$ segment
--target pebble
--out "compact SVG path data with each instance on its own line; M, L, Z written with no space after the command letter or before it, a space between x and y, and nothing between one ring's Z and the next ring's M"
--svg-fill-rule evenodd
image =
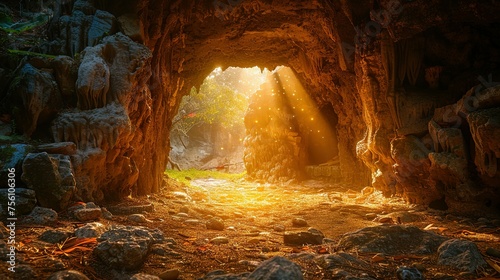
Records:
M399 267L396 273L397 274L397 278L401 280L423 280L425 279L423 275L419 270L415 268L403 267Z
M178 279L180 275L180 271L177 269L172 269L164 272L159 275L159 278L163 280L174 280Z
M252 267L258 267L260 264L261 263L257 261L247 260L240 260L238 263L242 265L244 265Z
M98 237L102 234L107 230L106 226L98 222L92 222L94 223L89 223L79 228L75 231L75 236L79 238L89 238Z
M285 230L285 226L283 225L277 224L279 225L274 225L273 228L274 231L279 232L284 232Z
M227 237L219 236L217 237L216 237L210 240L210 243L217 245L225 244L229 243L229 239Z
M134 275L129 279L132 280L159 280L161 279L157 276L152 275L143 273L139 273Z
M292 221L292 226L297 227L307 227L308 225L307 221L301 218L294 218Z
M107 220L112 220L113 218L113 214L106 209L107 208L102 207L101 209L102 217Z
M207 230L208 229L223 231L225 227L223 222L221 219L215 218L210 218L206 223Z
M201 221L196 219L187 219L189 220L185 220L184 223L187 225L197 225L201 223Z
M183 212L180 212L176 214L176 216L186 218L189 216L187 213Z
M101 217L102 213L100 208L87 208L83 209L79 209L75 211L74 212L73 214L78 220L83 222L95 220L99 219Z
M365 215L366 219L368 220L372 220L376 218L377 216L377 214L375 213L368 213L366 214Z
M487 255L492 256L498 258L500 258L500 250L490 247L488 249L487 247L486 253Z
M146 217L144 215L140 214L132 214L128 216L128 220L132 222L139 223L144 223L151 222L150 220L146 219Z

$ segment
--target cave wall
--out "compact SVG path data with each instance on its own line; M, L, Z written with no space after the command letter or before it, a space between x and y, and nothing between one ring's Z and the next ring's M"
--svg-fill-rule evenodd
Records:
M49 27L51 38L42 48L48 53L69 56L55 59L51 74L59 90L45 91L62 95L57 110L26 111L25 134L37 135L42 125L55 118L50 125L54 142L72 141L79 150L72 159L75 170L75 178L81 197L99 200L108 197L122 197L131 192L141 195L159 191L169 151L169 130L183 95L188 94L192 86L199 87L206 76L216 67L266 67L271 70L280 65L289 66L318 106L332 106L338 118L337 133L341 174L345 181L362 185L372 184L387 195L404 195L409 202L429 204L439 199L458 210L461 202L488 207L498 204L499 191L498 158L498 129L498 89L489 85L484 95L485 83L476 79L479 74L491 85L498 68L498 15L500 4L492 2L431 0L426 2L389 0L373 1L306 1L272 0L241 1L175 0L169 1L131 0L119 5L110 1L93 1L77 0L71 9L61 9ZM474 110L462 110L472 101ZM483 88L469 91L474 86Z

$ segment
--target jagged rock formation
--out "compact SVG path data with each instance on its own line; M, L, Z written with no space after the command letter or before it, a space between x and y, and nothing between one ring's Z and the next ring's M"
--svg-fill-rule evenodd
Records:
M468 210L499 207L499 140L498 89L494 86L499 68L498 15L500 5L494 2L462 1L458 3L440 0L426 2L389 0L377 1L228 1L161 1L135 0L120 4L79 0L75 2L71 12L59 14L51 28L54 39L44 47L53 54L75 56L74 60L60 57L53 63L59 67L53 74L44 74L41 66L32 65L49 83L40 84L47 96L62 95L67 109L59 112L51 127L54 141L72 141L79 149L72 158L78 195L90 199L118 198L130 193L145 194L158 190L168 157L169 130L182 96L188 93L192 86L199 86L207 74L215 68L260 66L272 69L281 64L290 67L318 107L331 106L338 118L336 127L341 175L347 181L362 184L370 183L388 195L403 194L408 201L426 204L441 201L456 210L465 210L461 203L471 205ZM54 117L52 108L57 102L41 106L47 100L32 94L19 108L26 121L21 131L28 136ZM35 100L42 110L28 109L30 100ZM61 74L63 69L73 69L66 79ZM469 91L474 86L481 89Z

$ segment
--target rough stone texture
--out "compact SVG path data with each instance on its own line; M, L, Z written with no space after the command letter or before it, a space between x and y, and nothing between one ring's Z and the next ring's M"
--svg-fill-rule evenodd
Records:
M370 265L363 261L362 261L351 255L346 253L336 253L338 254L333 254L320 256L316 257L314 261L320 266L325 269L343 268L350 267L354 267L362 269L369 269Z
M28 216L27 215L23 221L24 223L33 224L37 224L44 225L49 224L55 222L58 218L58 214L54 210L47 208L39 207L35 207L31 213Z
M104 225L98 222L92 222L94 223L89 223L75 230L75 236L79 238L86 238L99 237L106 231L107 227Z
M9 169L14 168L15 170L16 187L20 187L20 179L22 168L22 164L27 154L33 151L34 147L30 145L22 144L9 144L5 145L0 145L0 176L1 184L2 188L8 188L8 181Z
M64 271L59 271L51 275L48 279L49 280L89 280L89 278L80 272L73 270L62 270Z
M44 231L38 238L43 241L45 242L52 243L52 244L59 243L65 240L72 235L72 233L65 231L51 229L51 230Z
M390 255L405 254L433 254L437 249L446 239L446 238L431 232L424 231L414 226L390 225L381 225L383 226L370 227L364 228L355 232L344 234L338 243L338 247L347 250L356 250L363 253L382 253Z
M16 122L26 136L30 136L36 131L37 127L50 120L61 108L62 103L61 96L57 87L57 83L51 73L45 69L38 69L27 62L21 69L19 74L10 85L9 94L4 101L12 110L12 114Z
M303 279L302 272L300 266L283 257L276 256L263 262L248 276L247 280L268 279L268 280L275 279L294 279L299 280Z
M199 85L214 68L257 66L270 69L283 65L290 67L317 107L332 106L338 118L336 127L341 176L346 181L372 185L387 195L402 194L410 202L428 204L442 199L453 211L495 210L500 206L497 143L487 136L498 134L496 108L500 107L496 85L498 68L498 29L495 25L500 8L494 1L461 1L455 4L445 0L415 1L288 1L221 1L174 1L135 0L112 3L105 9L102 1L76 1L71 15L58 15L51 32L54 42L49 44L55 53L83 58L78 87L81 107L72 107L59 115L54 132L56 142L74 140L79 150L74 159L79 194L86 199L115 199L132 193L145 194L159 190L169 151L169 130L182 96ZM146 49L121 35L104 37L96 49L83 50L109 31L113 35L111 18L104 10L116 16L137 14L139 32L123 31L128 34L139 34ZM127 122L87 122L90 116L104 112ZM35 128L30 124L22 126L28 136L34 129L42 130L40 117ZM289 170L280 166L274 179L278 181ZM33 112L21 102L20 112ZM117 139L115 146L99 139ZM89 37L89 29L98 31L96 36ZM105 111L111 105L122 109ZM94 22L104 28L91 28ZM125 94L117 98L116 89ZM22 115L32 122L35 118ZM109 84L105 76L109 69ZM52 112L49 105L44 112ZM475 86L481 90L469 90Z
M15 191L15 204L16 214L27 214L31 212L35 206L37 201L35 191L28 189L18 187ZM8 189L0 189L0 217L8 217L7 208L9 200L9 193Z
M397 270L396 274L398 279L401 280L424 280L425 278L421 272L417 269L415 268L403 267L399 267Z
M60 143L55 143L45 144L39 145L36 147L38 151L45 152L51 154L53 154L74 155L76 152L76 147L75 143L71 142L58 142Z
M65 209L69 204L71 198L75 191L75 179L73 173L72 165L69 156L61 155L50 155L45 152L40 153L29 153L24 160L22 168L23 172L22 179L31 189L35 190L38 202L43 207L48 207L58 210Z
M52 125L52 132L56 142L68 141L76 143L78 153L72 156L76 176L77 192L82 199L94 201L101 201L106 197L110 199L123 197L133 192L151 191L137 189L137 183L141 176L139 172L148 162L152 161L152 157L146 157L143 150L146 145L145 138L150 134L151 124L151 97L146 82L150 74L149 62L151 54L147 48L134 42L121 33L103 38L102 43L83 52L77 83L78 105L79 109L69 110L59 115ZM111 174L122 174L119 176L108 176Z
M85 208L83 209L79 209L73 212L73 214L78 220L83 222L95 220L99 219L101 217L102 213L100 208Z
M300 246L308 244L318 245L322 243L324 236L319 230L311 229L307 230L309 231L295 232L285 232L284 235L284 241L285 245Z
M222 231L225 228L223 220L219 218L210 218L206 223L206 227L207 229L216 230Z
M139 268L145 260L153 244L163 242L164 238L162 232L158 230L152 230L142 227L129 227L117 226L102 234L98 240L99 244L94 250L94 254L103 262L111 267L120 269L131 270Z
M451 239L443 243L438 249L438 264L451 266L459 270L468 272L473 273L479 268L486 265L481 253L475 244L471 241L455 239Z
M132 280L159 280L161 279L157 276L152 275L143 273L139 273L134 275L129 279Z

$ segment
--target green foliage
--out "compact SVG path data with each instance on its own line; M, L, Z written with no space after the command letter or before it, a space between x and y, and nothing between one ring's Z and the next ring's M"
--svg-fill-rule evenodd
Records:
M190 182L191 180L212 178L214 179L218 179L232 181L236 181L241 179L246 176L246 171L241 173L227 173L215 171L207 170L189 169L187 170L180 170L182 171L174 170L166 170L165 173L169 177L187 185L191 187Z
M244 95L239 93L224 85L217 83L215 79L208 77L201 86L199 92L193 87L189 96L184 96L181 102L178 114L174 120L174 129L180 130L185 134L194 127L201 124L212 124L216 123L225 128L229 128L241 124L248 104L248 99Z
M11 17L7 15L0 17L0 29L8 33L13 34L17 34L25 32L47 23L50 17L46 14L40 13L28 20L14 23Z

